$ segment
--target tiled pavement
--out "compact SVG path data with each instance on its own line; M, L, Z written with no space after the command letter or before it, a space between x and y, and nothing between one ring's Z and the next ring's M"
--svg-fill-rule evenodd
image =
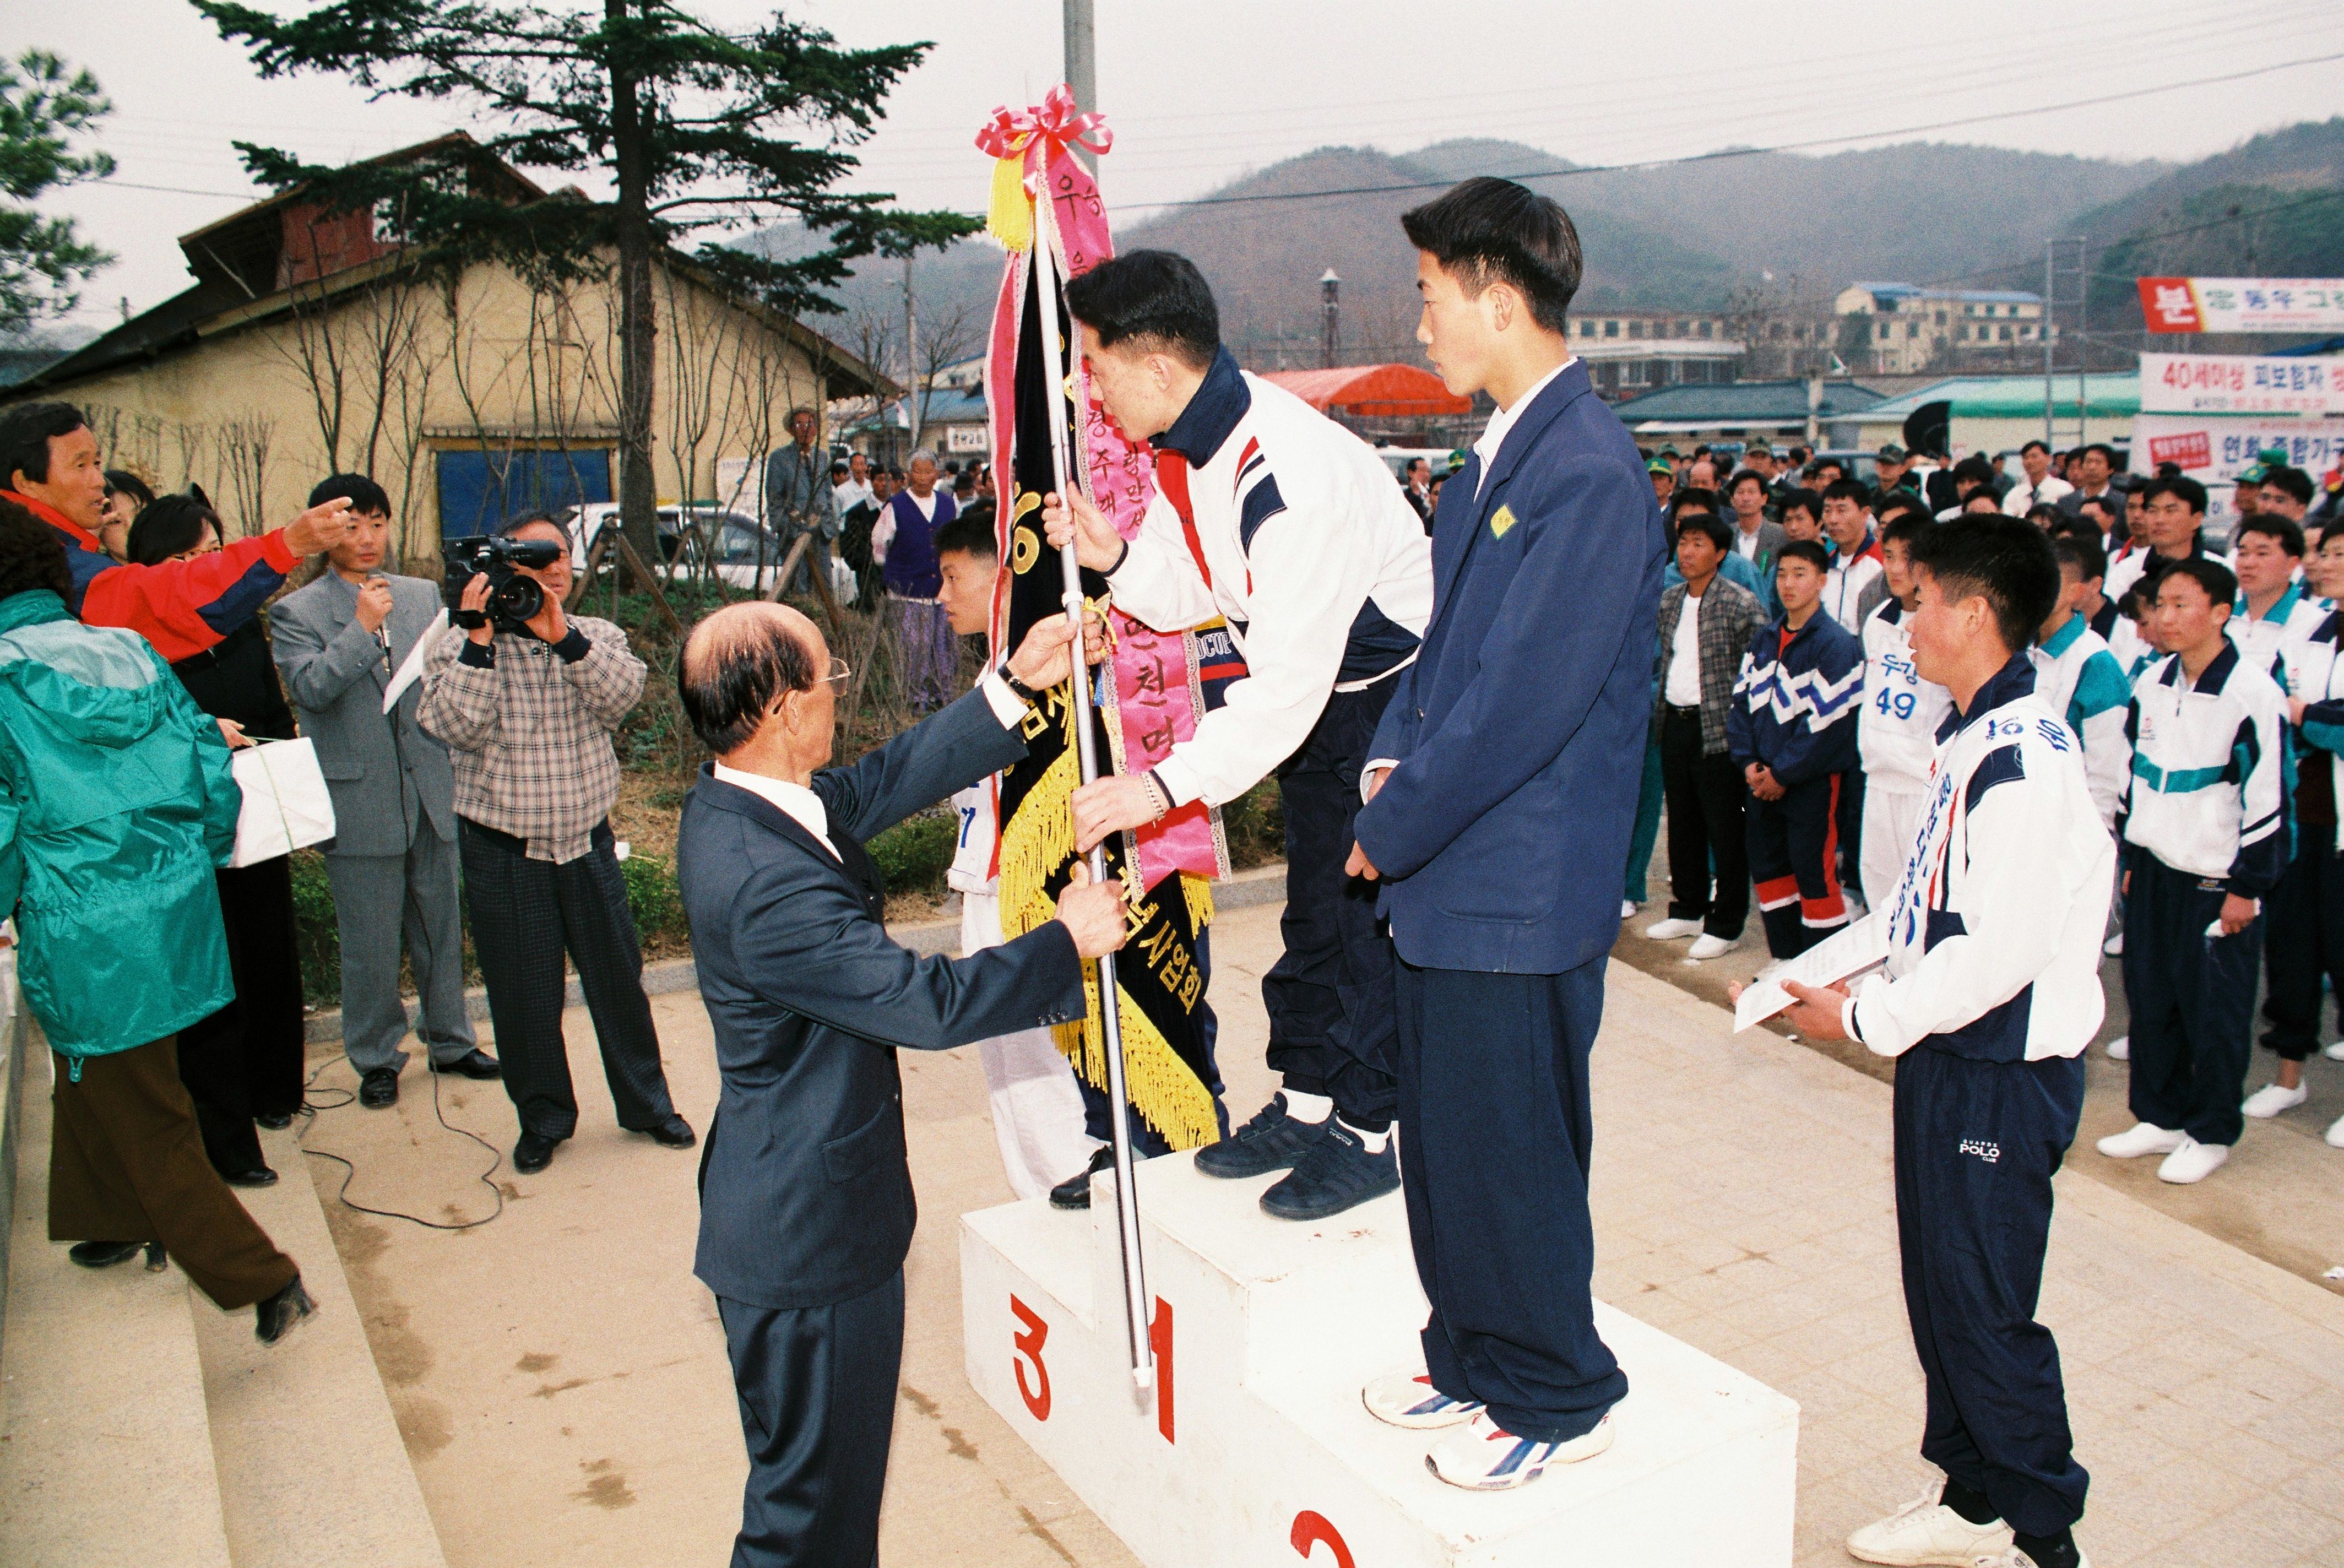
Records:
M693 1160L614 1133L582 1010L567 1016L583 1118L581 1137L543 1176L520 1179L499 1222L456 1236L345 1217L336 1233L440 1533L453 1568L716 1560L735 1522L742 1465L722 1349L705 1292L690 1279ZM1845 1533L1914 1497L1932 1473L1915 1457L1922 1401L1897 1285L1885 1085L1772 1034L1730 1035L1728 1015L1698 997L1616 963L1595 1063L1597 1289L1611 1302L1768 1381L1802 1403L1798 1563L1838 1568ZM2096 1477L2082 1539L2099 1566L2344 1564L2344 1300L2073 1170L2062 1177L2042 1315L2063 1341L2081 1459ZM1006 1199L974 1052L905 1057L907 1121L923 1221L909 1265L906 1358L883 1545L887 1561L1121 1568L1134 1560L969 1389L961 1372L955 1214ZM308 1139L359 1160L365 1200L475 1205L480 1149L433 1127L429 1099L391 1112L328 1111ZM1216 927L1214 995L1232 1113L1248 1116L1268 1094L1258 979L1278 954L1277 905L1226 911ZM654 1002L677 1102L697 1121L714 1095L707 1023L694 998ZM502 1094L454 1099L449 1115L506 1147L513 1129ZM579 1490L581 1473L623 1474L611 1496Z

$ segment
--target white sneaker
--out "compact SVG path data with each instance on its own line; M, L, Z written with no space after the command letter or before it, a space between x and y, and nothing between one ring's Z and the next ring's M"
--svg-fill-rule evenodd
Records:
M1645 927L1642 936L1651 940L1671 940L1699 936L1702 931L1702 922L1692 919L1665 918Z
M2119 1061L2128 1061L2129 1056L2128 1035L2118 1037L2108 1042L2104 1052L2109 1059Z
M2324 1136L2325 1142L2330 1146L2339 1148L2344 1148L2344 1118L2340 1118L2330 1126Z
M1695 939L1688 950L1687 962L1697 962L1715 958L1739 946L1739 939L1728 939L1705 932Z
M1936 1486L1894 1515L1857 1530L1846 1541L1846 1550L1858 1560L1905 1568L1944 1564L1944 1568L1965 1568L2012 1545L2012 1527L1998 1519L1984 1524L1972 1523L1941 1501L1942 1488Z
M1457 1400L1438 1391L1425 1371L1403 1371L1382 1375L1369 1381L1362 1391L1362 1401L1370 1413L1388 1424L1409 1430L1434 1430L1457 1425L1471 1420L1484 1409L1480 1402Z
M2325 1047L2323 1054L2330 1059L2344 1060L2344 1039L2340 1039Z
M2170 1184L2186 1185L2200 1182L2223 1165L2230 1155L2230 1146L2200 1143L2183 1134L2183 1143L2165 1158L2157 1171L2158 1179Z
M1548 1465L1579 1462L1600 1454L1612 1445L1615 1428L1608 1413L1594 1429L1578 1437L1560 1442L1537 1442L1506 1433L1482 1410L1467 1424L1438 1441L1427 1455L1426 1465L1444 1482L1471 1490L1509 1490L1522 1486L1538 1478Z
M2115 1158L2130 1158L2148 1155L2171 1155L2190 1140L2184 1132L2161 1128L2145 1122L2139 1122L2125 1132L2100 1138L2095 1146L2103 1156Z
M1623 899L1621 911L1621 917L1623 921L1629 919L1633 918L1640 909L1636 901Z
M2103 951L2105 955L2112 956L2121 956L2124 949L2124 934L2120 931L2107 937L2103 946Z
M2242 1113L2249 1118L2267 1119L2304 1104L2309 1097L2308 1086L2299 1085L2291 1089L2272 1082L2258 1089L2246 1098L2242 1105Z

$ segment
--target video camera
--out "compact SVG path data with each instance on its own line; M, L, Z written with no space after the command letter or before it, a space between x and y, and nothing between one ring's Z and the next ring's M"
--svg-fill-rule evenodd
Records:
M500 632L517 633L544 608L544 590L538 582L515 571L518 566L542 571L561 558L566 546L554 541L540 539L513 540L477 538L443 541L443 597L455 624L461 626L479 624L460 605L471 577L484 574L491 583L484 619Z

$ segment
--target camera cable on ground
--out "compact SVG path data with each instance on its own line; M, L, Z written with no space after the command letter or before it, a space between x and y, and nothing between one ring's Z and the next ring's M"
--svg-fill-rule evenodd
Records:
M491 1179L504 1159L496 1147L469 1129L448 1121L440 1098L440 1074L425 1067L431 1083L435 1116L443 1128L470 1139L490 1154L490 1164L475 1179L490 1191L495 1207L481 1218L460 1221L437 1221L395 1209L373 1208L349 1199L348 1190L359 1173L357 1164L342 1155L307 1148L303 1141L321 1112L344 1108L356 1101L355 1092L339 1089L324 1091L343 1098L320 1103L309 1097L319 1077L336 1063L329 1059L312 1072L305 1082L301 1115L307 1119L296 1136L296 1143L306 1156L328 1159L343 1167L346 1173L335 1197L345 1208L371 1216L400 1219L432 1230L461 1231L481 1227L500 1217L505 1204L505 1192ZM346 1054L335 1059L349 1062Z

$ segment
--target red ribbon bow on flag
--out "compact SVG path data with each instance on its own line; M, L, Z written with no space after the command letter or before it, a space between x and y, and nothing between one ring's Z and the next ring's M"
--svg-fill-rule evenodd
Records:
M1052 87L1040 105L1019 111L998 106L974 138L977 148L996 159L986 228L1012 250L1028 249L1032 242L1031 194L1025 184L1027 173L1040 174L1075 145L1103 155L1111 149L1113 136L1102 115L1095 112L1077 114L1071 89L1064 84Z

